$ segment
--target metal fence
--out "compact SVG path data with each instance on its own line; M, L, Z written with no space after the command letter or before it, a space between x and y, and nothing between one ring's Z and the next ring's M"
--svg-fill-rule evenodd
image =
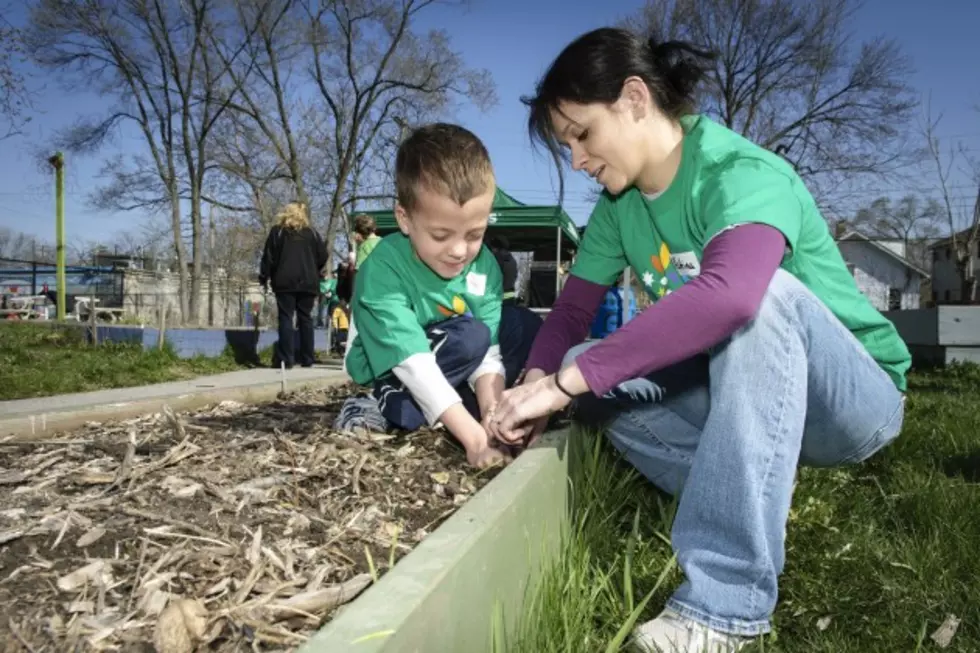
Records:
M66 267L65 276L66 310L72 312L77 297L96 298L99 306L110 308L122 308L124 293L124 276L122 270L104 266L86 266L72 265ZM57 284L56 265L52 262L0 258L0 295L8 298L26 296L47 296L52 303L56 302Z

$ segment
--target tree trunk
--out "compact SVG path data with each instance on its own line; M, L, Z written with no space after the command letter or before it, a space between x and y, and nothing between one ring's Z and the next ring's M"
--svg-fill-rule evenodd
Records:
M342 198L346 188L346 181L345 177L338 175L338 183L335 189L332 197L329 221L326 232L325 242L327 250L327 257L326 270L332 270L335 268L334 261L334 245L339 228L346 223L346 216L343 207L343 202ZM344 226L345 230L348 228Z
M193 275L191 279L190 302L190 321L195 325L199 324L204 257L203 253L201 227L201 201L199 189L195 188L192 192L191 205L192 229L192 263Z
M186 251L182 240L180 200L175 188L171 188L171 214L173 238L178 271L178 300L182 322L189 316L189 308L187 291L189 286L186 256ZM165 303L167 297L161 297L161 304Z

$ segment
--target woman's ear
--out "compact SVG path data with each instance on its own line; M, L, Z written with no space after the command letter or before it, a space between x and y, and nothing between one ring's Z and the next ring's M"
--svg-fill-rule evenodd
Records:
M636 76L631 76L624 81L619 100L623 103L624 108L627 108L635 121L639 121L648 116L651 99L651 95L649 89L644 81L640 78Z

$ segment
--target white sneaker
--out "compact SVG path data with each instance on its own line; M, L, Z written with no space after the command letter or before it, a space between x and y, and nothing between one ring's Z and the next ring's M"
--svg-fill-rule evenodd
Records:
M637 627L634 631L633 649L638 653L735 653L751 642L751 638L723 633L685 617L668 608L663 611L658 617Z

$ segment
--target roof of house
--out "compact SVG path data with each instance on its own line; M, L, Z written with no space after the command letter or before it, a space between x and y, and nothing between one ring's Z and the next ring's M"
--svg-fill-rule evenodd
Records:
M931 278L929 273L916 265L903 256L901 256L889 248L857 231L851 230L835 240L836 242L849 241L853 242L856 241L866 243L881 252L893 258L910 269L916 272L927 279Z
M952 235L938 240L929 245L929 249L933 249L940 246L948 245L952 240ZM954 235L958 238L968 238L971 231L975 228L972 226L959 231Z

